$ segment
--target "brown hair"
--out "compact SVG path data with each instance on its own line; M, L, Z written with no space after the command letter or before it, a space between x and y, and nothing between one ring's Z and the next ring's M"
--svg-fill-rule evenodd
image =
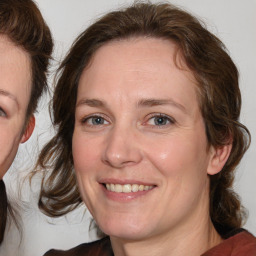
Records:
M36 4L31 0L0 0L0 34L6 36L17 46L25 50L29 55L31 60L32 82L32 86L29 104L28 105L26 115L26 119L24 123L26 125L29 118L35 111L37 107L38 101L44 90L47 90L47 69L50 57L53 47L52 37L50 31L43 18ZM8 209L11 216L13 216L13 212L8 203L4 183L1 179L0 184L0 189L1 193L0 200L0 243L3 241L5 228L6 227L7 213Z
M198 83L198 95L201 112L204 119L206 132L209 144L217 147L232 143L232 150L229 158L222 171L218 174L210 177L210 216L217 231L223 236L232 229L241 227L243 214L239 199L232 189L232 185L234 177L234 171L248 147L250 140L250 134L246 127L239 123L239 118L241 106L241 97L238 82L238 71L221 41L207 30L197 19L186 12L170 4L137 3L125 9L109 13L94 23L77 38L68 54L60 66L52 106L53 123L57 129L57 133L43 149L38 160L38 169L47 169L51 171L50 177L46 172L42 184L39 205L42 211L51 216L60 216L70 211L79 205L82 201L79 193L73 168L72 147L72 136L74 128L74 118L78 84L83 69L87 66L95 52L103 45L110 41L126 39L132 37L150 37L166 39L176 43L188 67L193 73Z

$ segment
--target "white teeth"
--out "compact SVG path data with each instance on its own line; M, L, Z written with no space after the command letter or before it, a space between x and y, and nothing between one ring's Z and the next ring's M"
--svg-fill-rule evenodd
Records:
M130 184L126 184L122 186L123 188L122 187L122 192L127 193L131 192L131 185Z
M123 189L122 186L123 185L117 184L115 186L115 192L119 192L118 193L122 192Z
M143 191L144 189L144 185L139 185L139 191Z
M132 192L137 192L139 188L139 185L135 184L133 184L132 187Z
M115 185L114 184L110 184L110 191L115 192Z
M149 190L153 188L153 186L151 186L145 185L147 186L136 184L127 184L123 185L119 184L106 184L106 187L108 191L110 191L118 193L128 193L132 192L145 191Z

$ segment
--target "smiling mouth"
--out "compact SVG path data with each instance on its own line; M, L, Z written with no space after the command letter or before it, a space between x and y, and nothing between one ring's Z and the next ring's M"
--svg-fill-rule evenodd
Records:
M119 193L129 193L133 192L146 191L153 189L155 186L144 185L140 184L127 184L123 185L119 184L104 184L106 189L109 191Z

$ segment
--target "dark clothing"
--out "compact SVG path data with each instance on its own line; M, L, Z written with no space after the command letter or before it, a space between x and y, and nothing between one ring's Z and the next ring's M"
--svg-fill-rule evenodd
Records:
M230 234L231 236L218 245L212 248L201 256L256 256L256 239L253 235L246 231L242 229L238 230L240 231L236 231L232 233L234 234Z
M234 232L232 232L231 236L226 239L221 243L203 254L201 256L256 256L256 238L248 232L242 229L241 229ZM111 246L109 236L100 240L90 243L82 244L74 248L67 251L53 250L48 251L44 256L114 256Z
M109 237L104 237L106 238L89 243L87 243L81 244L67 251L55 250L51 250L47 252L44 256L114 256L113 252L112 251L111 245Z

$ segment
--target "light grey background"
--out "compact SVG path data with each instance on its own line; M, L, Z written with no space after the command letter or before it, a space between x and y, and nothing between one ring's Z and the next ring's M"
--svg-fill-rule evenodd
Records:
M256 235L256 172L255 168L256 162L256 88L255 84L256 62L256 0L174 0L170 3L177 4L197 15L207 24L208 28L222 40L229 50L231 56L239 68L240 74L240 85L242 93L243 103L241 120L250 129L252 136L252 144L240 165L237 172L235 186L242 199L243 204L249 210L249 217L245 227ZM22 181L35 159L41 145L48 140L53 133L50 123L47 107L48 98L46 96L39 106L39 112L36 116L37 120L36 129L31 139L25 144L21 146L16 159L10 171L4 178L8 188L9 195L20 205L20 214L23 221L22 227L23 231L22 240L16 229L10 226L4 243L0 250L0 256L16 256L20 255L29 256L39 256L52 247L67 249L81 243L95 239L95 230L89 231L90 217L83 207L65 217L54 220L45 216L37 210L36 199L40 185L40 177L35 180L31 191L26 181L24 185ZM36 0L40 9L52 31L55 42L54 60L51 75L49 80L51 84L55 68L66 53L72 42L78 34L98 17L108 11L121 6L125 6L133 1L117 0ZM18 196L18 188L23 184L21 194Z

